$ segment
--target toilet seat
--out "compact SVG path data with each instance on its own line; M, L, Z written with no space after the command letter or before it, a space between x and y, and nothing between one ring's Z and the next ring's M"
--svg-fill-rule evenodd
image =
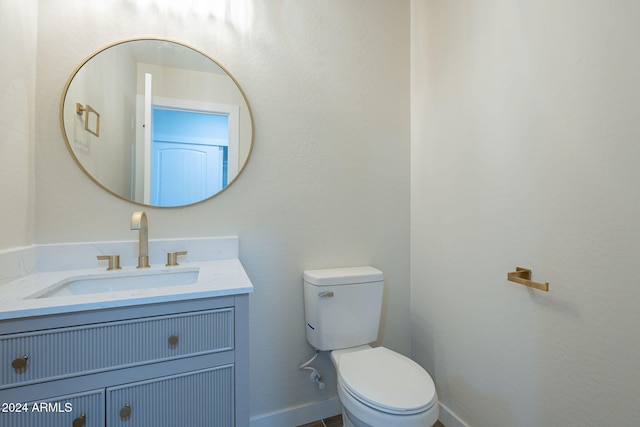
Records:
M339 377L345 390L357 400L374 409L390 414L407 415L416 414L429 410L437 400L435 386L429 374L417 363L406 357L383 347L377 347L341 354L338 370Z

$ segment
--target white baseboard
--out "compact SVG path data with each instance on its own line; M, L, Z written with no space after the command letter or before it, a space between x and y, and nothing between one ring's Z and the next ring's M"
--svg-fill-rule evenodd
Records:
M250 427L294 427L336 415L342 413L342 407L337 396L332 399L316 402L294 407L271 413L257 416L250 419Z
M469 425L464 422L445 405L439 402L440 407L439 418L440 422L447 427L469 427Z

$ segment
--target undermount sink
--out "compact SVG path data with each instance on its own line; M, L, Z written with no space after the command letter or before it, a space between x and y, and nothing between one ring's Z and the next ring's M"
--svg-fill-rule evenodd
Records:
M46 289L28 297L31 299L50 298L77 295L125 291L167 287L194 284L198 279L199 267L173 267L169 269L147 270L143 269L137 270L109 272L103 273L72 276L66 278Z

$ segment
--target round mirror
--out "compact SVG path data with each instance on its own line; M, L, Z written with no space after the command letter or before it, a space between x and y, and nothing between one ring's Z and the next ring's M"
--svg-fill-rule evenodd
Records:
M173 207L194 204L214 196L228 187L242 171L251 152L253 141L253 123L251 111L243 91L232 76L213 59L193 48L174 41L155 39L134 39L113 44L93 54L78 67L68 80L61 99L60 118L62 132L69 150L77 164L99 186L117 196L138 204L162 207Z

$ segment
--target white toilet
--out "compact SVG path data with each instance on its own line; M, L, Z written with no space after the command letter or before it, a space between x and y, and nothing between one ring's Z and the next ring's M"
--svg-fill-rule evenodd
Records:
M329 351L337 372L338 394L343 407L343 422L345 427L427 427L436 423L439 413L437 396L433 380L423 368L411 359L383 347L372 348L369 344L377 339L381 312L384 280L382 271L369 267L333 268L304 271L304 295L307 339L316 350Z

